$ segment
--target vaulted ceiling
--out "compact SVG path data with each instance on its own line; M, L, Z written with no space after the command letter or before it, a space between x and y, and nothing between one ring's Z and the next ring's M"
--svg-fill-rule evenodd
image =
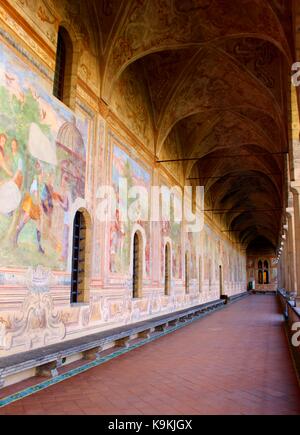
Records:
M109 105L116 84L127 68L138 68L140 78L148 89L152 115L156 160L168 155L168 159L178 158L178 152L170 138L176 137L180 144L179 156L182 160L173 164L181 165L184 176L193 184L205 185L206 207L214 217L246 247L263 237L276 247L278 240L284 203L285 161L288 145L288 96L293 48L292 42L291 4L288 0L91 0L96 18L101 49L102 98Z

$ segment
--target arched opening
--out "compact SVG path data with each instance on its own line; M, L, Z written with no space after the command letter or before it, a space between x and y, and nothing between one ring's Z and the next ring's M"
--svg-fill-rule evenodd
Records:
M200 255L199 260L199 267L198 265L199 269L198 271L199 273L199 293L203 292L202 291L202 258Z
M170 295L171 283L171 253L170 244L168 243L166 243L165 248L165 295L168 296Z
M71 288L71 303L82 303L88 301L88 274L89 260L87 254L87 247L89 243L88 238L88 215L84 211L80 210L76 212L74 219L73 234L73 244L72 265Z
M137 230L134 235L133 244L133 298L137 298L141 297L142 284L143 278L143 242L141 233Z
M269 284L269 263L266 259L264 262L264 264L263 279L263 283L265 284Z
M263 264L261 260L259 260L258 263L258 284L261 285L264 283L264 277L263 268Z
M223 293L223 274L222 267L220 264L219 269L219 283L220 297L222 297Z
M189 294L189 290L190 272L190 261L189 252L186 252L185 255L185 293L188 294Z
M68 32L64 27L60 26L58 32L55 73L54 78L53 92L54 96L68 106L70 106L71 98L72 75L73 59L73 45L72 41Z

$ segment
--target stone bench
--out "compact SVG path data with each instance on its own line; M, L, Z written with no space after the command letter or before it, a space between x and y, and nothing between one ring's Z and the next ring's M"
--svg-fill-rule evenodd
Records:
M254 294L271 295L276 295L276 290L272 290L262 289L261 290L257 289L253 289L252 292Z
M290 349L293 356L294 361L296 369L298 373L298 377L300 377L300 343L298 338L297 340L297 346L293 345L292 337L296 333L298 328L294 329L293 326L296 324L300 323L300 307L295 306L295 300L292 299L290 294L282 290L278 290L277 295L278 300L279 304L284 316L285 320L286 328L286 332L288 336Z
M169 327L175 326L180 322L185 322L195 317L201 316L208 312L224 306L225 300L217 300L212 302L207 303L183 310L154 318L133 324L127 325L74 339L48 346L6 357L0 358L0 388L4 387L5 379L13 375L24 372L31 369L36 369L36 374L43 376L56 376L59 370L63 365L66 358L79 354L83 354L83 359L90 360L99 358L103 349L107 344L111 344L116 347L128 347L132 337L137 337L143 339L148 339L154 332L163 332Z
M228 301L231 302L233 302L245 297L249 296L250 293L247 291L244 292L230 296L228 297Z

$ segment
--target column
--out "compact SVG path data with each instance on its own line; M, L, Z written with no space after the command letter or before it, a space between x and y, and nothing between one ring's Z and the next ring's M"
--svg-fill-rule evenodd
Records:
M288 234L288 238L289 254L290 260L291 280L292 284L291 291L297 293L298 283L297 279L296 266L296 255L295 232L294 207L290 207L286 209L287 213L288 228L289 228Z
M285 272L285 287L287 291L291 292L292 290L291 268L290 255L289 227L286 223L283 227L284 231L282 238L284 245L282 246L284 254L284 258L285 264L284 262Z
M300 298L300 289L298 285L300 282L300 181L291 181L291 190L293 194L294 216L294 233L295 255L295 266L296 270L297 294L297 298Z

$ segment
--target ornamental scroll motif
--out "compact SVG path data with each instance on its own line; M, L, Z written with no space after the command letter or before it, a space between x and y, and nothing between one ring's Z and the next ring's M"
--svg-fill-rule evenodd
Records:
M50 293L50 286L53 279L51 271L41 266L35 268L31 268L27 271L26 278L26 284L28 289L28 293L26 297L19 313L14 313L10 319L5 323L1 322L0 335L0 346L6 350L10 349L14 346L20 346L26 350L46 345L52 342L56 342L64 338L66 334L65 326L61 318L61 314L55 310L53 299Z

